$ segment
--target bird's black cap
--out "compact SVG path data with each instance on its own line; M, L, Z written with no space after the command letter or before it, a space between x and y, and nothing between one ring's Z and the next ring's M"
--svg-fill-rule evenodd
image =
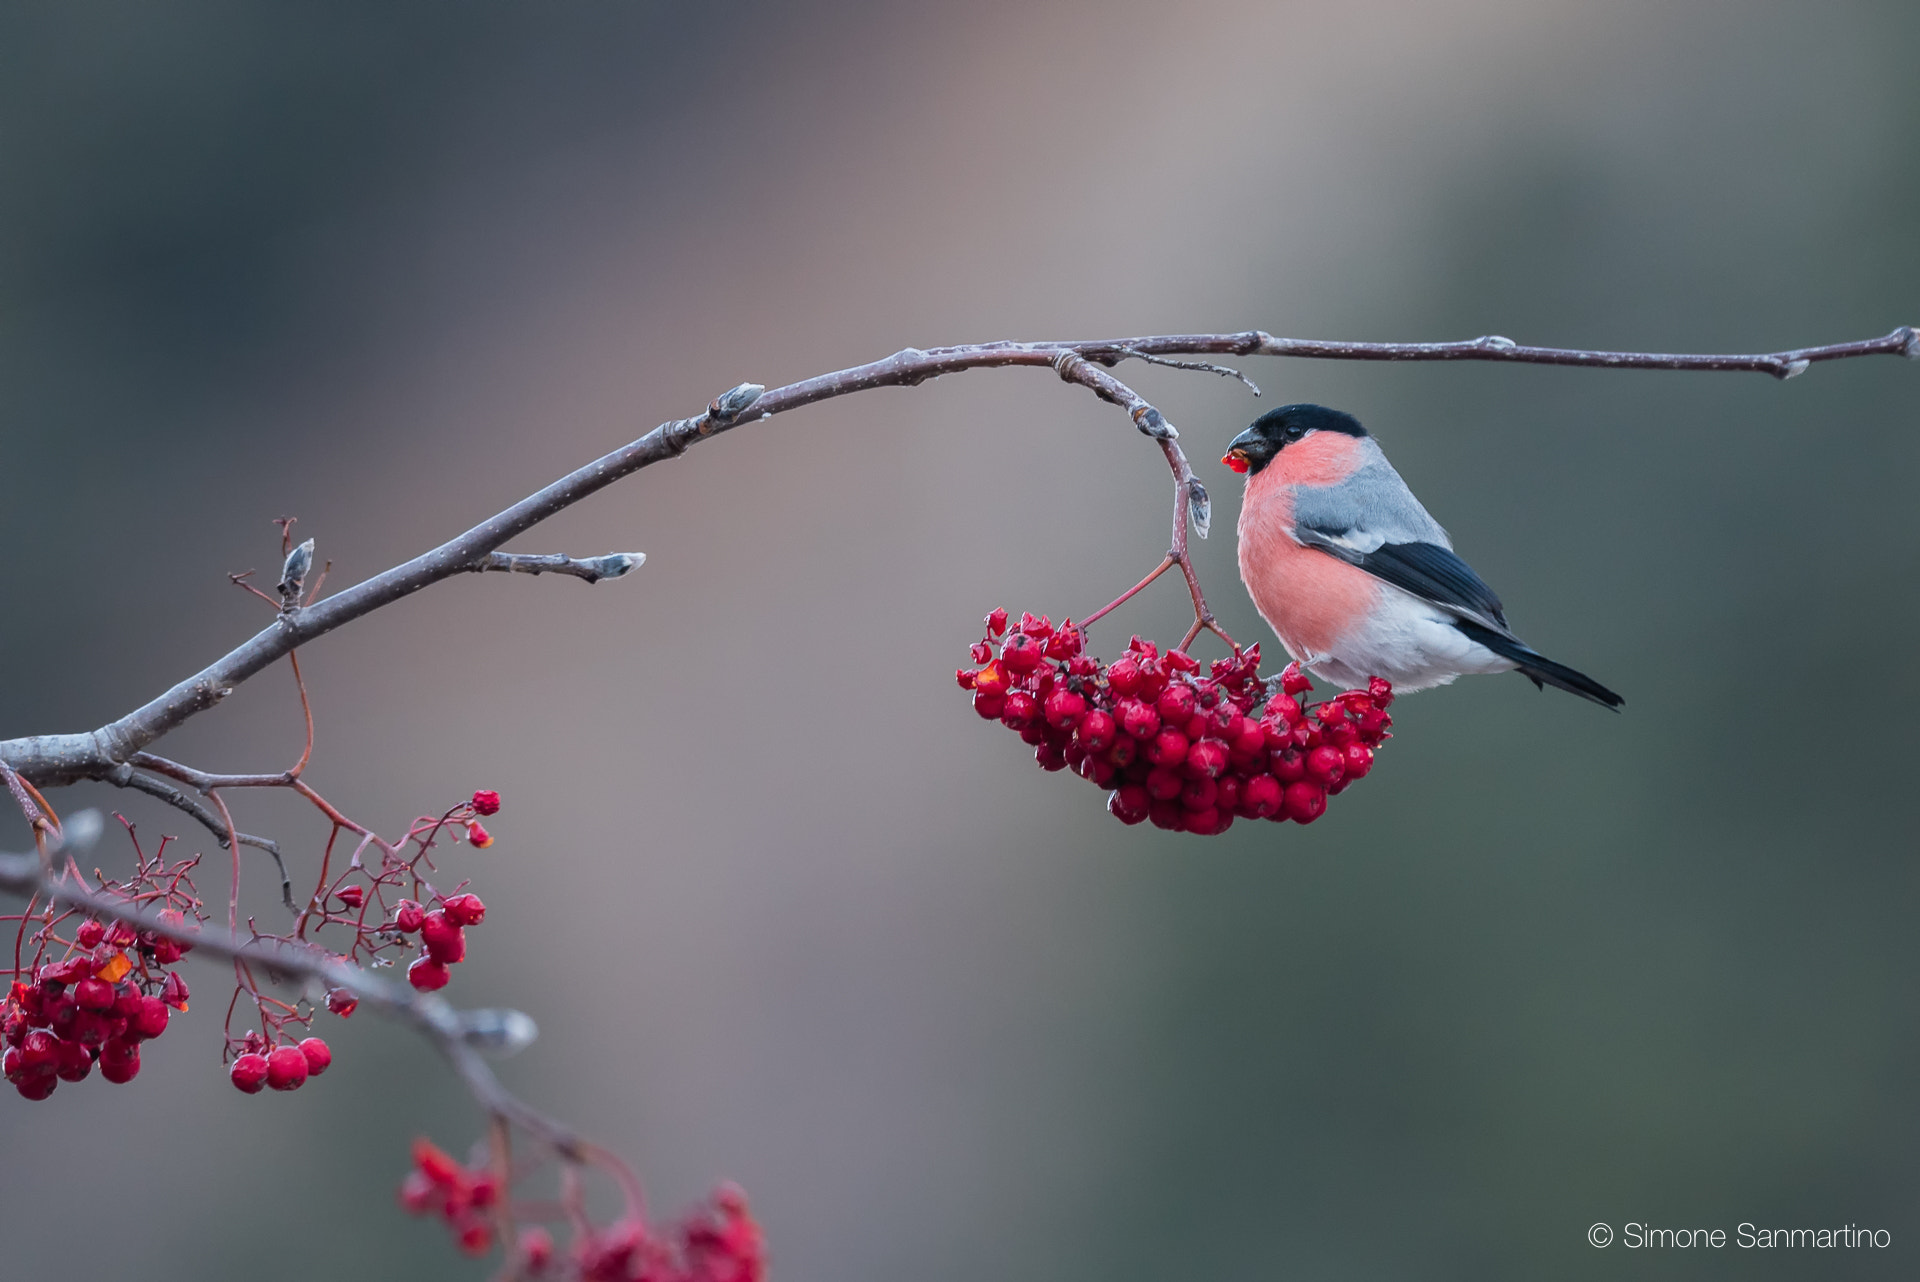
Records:
M1313 431L1331 431L1354 437L1365 437L1369 433L1353 415L1312 403L1296 403L1275 408L1257 419L1231 442L1222 462L1234 470L1249 475L1259 473L1285 446L1299 441Z

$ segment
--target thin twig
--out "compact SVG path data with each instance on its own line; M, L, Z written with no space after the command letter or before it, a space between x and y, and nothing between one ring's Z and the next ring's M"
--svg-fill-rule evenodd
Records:
M492 552L469 568L475 571L489 571L532 574L557 573L577 577L590 584L603 580L620 578L644 563L645 553L615 553L589 558L575 559L562 554L533 555Z

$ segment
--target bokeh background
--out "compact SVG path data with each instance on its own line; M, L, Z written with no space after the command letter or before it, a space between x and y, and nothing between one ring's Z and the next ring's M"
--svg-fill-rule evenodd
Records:
M1920 367L1880 357L1801 377L1254 361L1264 402L1224 379L1134 367L1203 466L1264 405L1311 398L1358 412L1537 646L1627 694L1623 717L1499 676L1408 699L1377 772L1309 830L1242 824L1211 842L1117 826L1089 786L1036 771L1012 736L977 722L950 677L991 606L1084 615L1152 565L1165 540L1165 467L1120 415L1042 371L985 372L834 402L738 432L622 484L515 547L650 556L624 583L478 578L442 585L309 648L322 791L390 831L483 785L506 794L493 849L454 856L492 908L449 996L533 1011L545 1036L503 1071L524 1093L630 1156L669 1213L729 1176L752 1192L782 1279L1898 1278L1920 1269L1913 771ZM0 18L1 733L85 729L143 701L263 623L225 573L277 562L274 516L297 514L342 585L378 571L738 381L785 382L917 344L1251 327L1304 337L1513 337L1565 345L1740 351L1866 337L1920 318L1920 10L1908 3L1449 2L843 3L11 7ZM40 1106L0 1100L5 1275L482 1277L391 1200L414 1133L464 1146L478 1120L429 1051L368 1017L328 1028L338 1066L296 1096L242 1098L218 1069L219 972L193 969L198 1000L123 1091L93 1080ZM1594 1251L1587 1225L1868 1225L1892 1232L1886 1252ZM165 745L205 768L268 769L298 752L298 713L280 668ZM1215 467L1216 530L1199 563L1232 632L1264 636L1232 569L1238 483ZM321 834L299 808L246 796L242 826L276 833L308 870ZM1095 636L1176 635L1183 596L1171 581ZM75 788L59 804L126 808L149 831L205 837L130 795Z

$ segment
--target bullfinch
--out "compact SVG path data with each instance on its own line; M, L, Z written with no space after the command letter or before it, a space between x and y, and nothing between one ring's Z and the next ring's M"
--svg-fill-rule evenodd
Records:
M1222 462L1247 478L1237 534L1239 569L1254 603L1291 655L1314 675L1344 688L1365 688L1370 676L1381 676L1406 692L1450 683L1459 675L1518 670L1540 687L1551 685L1616 710L1625 700L1586 675L1541 656L1513 635L1496 594L1453 551L1448 534L1419 503L1366 429L1350 414L1304 402L1272 409L1232 440Z

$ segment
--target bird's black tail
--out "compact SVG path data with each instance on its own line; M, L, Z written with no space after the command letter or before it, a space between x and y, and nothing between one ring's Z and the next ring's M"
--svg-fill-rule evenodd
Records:
M1624 705L1624 698L1582 673L1546 658L1513 638L1468 620L1456 619L1455 626L1472 640L1516 664L1520 672L1542 688L1548 684L1616 711Z

